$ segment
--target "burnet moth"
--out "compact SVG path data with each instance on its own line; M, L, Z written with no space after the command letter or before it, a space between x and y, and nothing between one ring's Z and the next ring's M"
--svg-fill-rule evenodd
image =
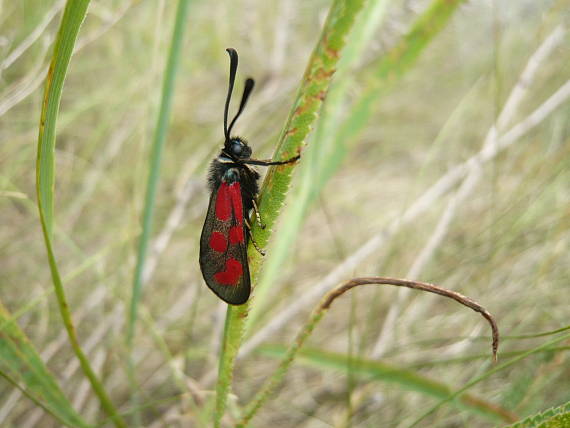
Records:
M251 290L247 251L251 230L248 220L251 210L255 211L257 222L262 223L255 203L258 193L258 172L248 165L268 166L289 164L296 161L299 156L283 161L259 160L250 158L252 151L243 137L231 136L231 131L236 121L242 112L254 87L254 80L250 78L246 79L243 94L237 113L228 126L228 112L238 64L238 54L234 49L228 48L230 63L229 85L224 112L224 145L220 153L212 162L209 170L208 183L211 194L208 209L201 236L199 263L205 282L214 293L228 304L237 305L243 304L248 300ZM254 242L257 249L263 254Z

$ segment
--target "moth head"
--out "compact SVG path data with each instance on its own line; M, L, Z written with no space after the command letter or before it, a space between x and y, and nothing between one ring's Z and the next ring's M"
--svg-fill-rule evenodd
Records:
M234 159L245 159L250 158L252 151L248 145L246 141L239 137L232 137L228 140L227 140L224 146L224 151Z

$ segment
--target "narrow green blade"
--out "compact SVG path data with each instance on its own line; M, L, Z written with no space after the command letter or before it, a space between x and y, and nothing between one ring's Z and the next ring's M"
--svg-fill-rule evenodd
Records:
M62 424L74 427L85 427L89 426L76 412L56 381L54 377L47 368L33 345L6 309L0 304L0 375L23 390L23 393L47 411Z
M420 374L416 371L395 366L382 362L363 359L350 356L350 364L348 364L349 356L344 354L328 352L315 349L301 349L296 362L323 370L332 370L346 372L350 369L353 375L384 382L394 383L406 389L437 398L445 398L452 394L454 389L438 381L429 378ZM484 400L466 393L450 403L469 412L483 416L494 421L512 421L513 416L510 412ZM261 353L276 357L284 357L287 347L274 345L275 346L265 346L260 349Z

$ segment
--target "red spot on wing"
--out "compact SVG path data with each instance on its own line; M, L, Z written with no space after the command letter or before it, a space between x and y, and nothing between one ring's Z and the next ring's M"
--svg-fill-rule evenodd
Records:
M229 231L229 240L230 244L235 244L239 243L244 242L244 231L242 226L233 226Z
M211 248L215 251L222 253L226 251L228 244L225 236L220 232L216 232L218 231L212 233L210 239L209 244Z
M229 185L228 191L231 202L237 223L239 225L241 225L243 221L243 208L242 201L241 188L240 183L236 182Z
M231 213L231 203L229 189L230 186L226 183L222 183L218 189L215 207L216 218L222 221L226 221L230 219Z
M226 270L215 274L214 278L219 284L224 285L236 285L242 275L243 271L242 265L239 261L234 258L229 258L226 262Z
M230 183L230 184L223 182L220 186L218 190L215 207L216 217L222 221L228 221L232 216L232 210L238 225L242 225L243 219L243 208L241 191L241 187L239 182Z

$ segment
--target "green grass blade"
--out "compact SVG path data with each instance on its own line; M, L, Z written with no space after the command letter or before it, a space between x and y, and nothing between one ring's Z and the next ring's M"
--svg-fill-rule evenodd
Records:
M71 404L59 386L55 378L47 368L33 345L6 309L0 304L0 375L19 387L25 395L41 406L62 424L74 427L85 427L89 426L73 408Z
M345 141L355 137L366 124L372 114L373 108L379 97L397 80L416 63L420 55L445 26L458 8L466 0L433 0L423 13L417 18L409 31L387 54L383 56L369 68L375 70L368 91L359 99L342 125L336 138Z
M37 168L36 173L39 210L47 235L51 238L52 234L55 184L55 162L54 162L56 122L58 114L63 85L79 29L85 17L89 0L81 0L76 2L71 1L67 2L54 49L54 53L47 76L41 115L38 142Z
M545 411L528 417L521 421L504 428L562 428L570 426L570 401L558 407L549 409Z
M79 30L85 16L89 0L68 0L55 44L53 56L47 76L41 115L38 140L38 150L36 170L36 184L40 219L53 283L61 316L69 338L70 343L79 361L83 371L89 380L95 393L99 399L102 406L116 426L122 427L126 426L114 407L102 385L92 368L88 359L80 347L65 294L58 267L53 250L52 239L54 197L55 191L55 140L56 126L63 85Z
M149 168L143 212L142 229L138 244L136 265L134 274L127 329L127 346L129 354L128 372L133 394L133 408L138 409L136 389L135 368L132 359L132 351L138 314L138 309L142 295L143 277L148 249L153 227L156 195L160 174L163 150L169 126L176 76L179 68L180 58L189 9L190 0L179 0L176 12L176 16L163 79L160 104L154 133L149 161ZM139 426L140 422L138 410L134 410L134 423Z
M299 153L317 117L339 59L341 50L344 46L346 37L353 27L355 17L364 5L364 0L335 0L331 7L319 41L310 59L291 111L283 129L273 159L287 159ZM250 304L228 308L219 367L214 424L218 427L224 414L232 380L235 360L244 332L246 319ZM266 228L262 229L254 222L252 233L255 240L262 248L266 246L288 191L294 164L289 164L270 168L263 183L259 199L259 210ZM252 284L256 284L263 261L262 256L250 245L248 254Z
M227 405L227 401L231 388L233 377L233 370L236 358L243 335L248 304L237 306L228 305L225 322L222 344L219 361L218 376L216 387L216 396L214 418L214 426L219 427Z
M137 313L142 291L142 277L144 270L149 242L152 232L156 194L160 173L162 154L165 140L168 129L176 76L179 66L181 52L184 33L186 26L190 0L179 0L173 32L164 75L160 105L152 146L144 206L142 230L138 246L137 259L133 283L128 325L128 342L131 347L134 336L137 317Z
M347 91L354 80L351 72L382 21L389 0L369 1L356 19L354 29L347 38L346 46L338 63L338 69L323 106L314 136L314 140L303 154L303 162L300 166L302 177L302 183L292 197L283 223L278 231L270 255L265 263L262 275L256 289L256 304L249 315L247 331L255 323L265 308L266 300L283 264L288 257L291 249L308 210L319 194L328 180L334 173L344 157L346 149L340 140L334 138L341 113L345 105Z
M446 398L453 393L453 389L445 384L421 375L418 372L377 361L368 360L351 356L352 360L350 367L352 374L372 380L397 384L404 388L429 396L439 398ZM350 357L344 354L323 351L316 349L304 349L299 351L297 363L317 368L321 370L333 370L346 373L349 369L348 361ZM511 421L513 417L511 413L504 409L487 401L469 394L463 394L451 404L467 411L484 416L490 420L506 422ZM281 345L273 345L260 348L260 353L273 357L282 358L286 352L286 347Z

